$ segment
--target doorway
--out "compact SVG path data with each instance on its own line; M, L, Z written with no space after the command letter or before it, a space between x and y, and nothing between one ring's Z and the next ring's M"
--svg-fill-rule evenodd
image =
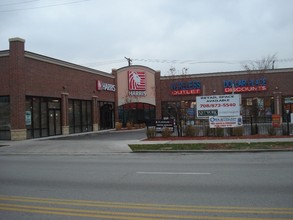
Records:
M57 135L61 135L61 113L60 109L49 109L49 136Z

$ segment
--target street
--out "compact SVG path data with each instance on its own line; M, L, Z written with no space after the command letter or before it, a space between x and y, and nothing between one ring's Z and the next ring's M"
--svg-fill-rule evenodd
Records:
M0 213L1 219L9 220L24 219L125 219L244 219L293 219L293 152L267 152L265 153L239 153L179 154L143 154L125 153L86 155L0 155Z

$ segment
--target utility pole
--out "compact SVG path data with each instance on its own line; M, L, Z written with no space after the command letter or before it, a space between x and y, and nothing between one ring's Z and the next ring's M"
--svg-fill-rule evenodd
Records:
M128 66L131 66L132 62L132 59L130 58L124 57L128 62Z

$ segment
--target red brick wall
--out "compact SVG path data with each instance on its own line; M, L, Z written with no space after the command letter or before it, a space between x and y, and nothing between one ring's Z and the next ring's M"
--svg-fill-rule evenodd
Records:
M283 72L279 71L259 74L243 74L215 76L215 75L211 76L208 74L205 76L198 76L194 75L188 76L181 76L181 78L164 77L164 80L161 80L161 97L162 101L172 101L191 100L195 100L196 95L192 95L172 96L170 92L171 91L170 87L173 82L187 82L193 80L199 81L201 84L201 95L219 95L224 94L224 80L246 80L255 79L266 78L267 86L267 91L257 92L251 92L241 93L242 97L262 97L273 96L275 92L282 92L282 96L293 96L293 72Z
M106 91L96 91L96 80L101 80L108 83L115 84L114 79L92 73L86 72L79 70L54 64L41 61L29 58L26 58L25 63L25 69L26 77L25 81L26 87L26 94L33 96L60 97L62 92L69 93L69 99L82 99L91 100L94 95L98 96L98 100L105 101L114 101L114 92Z

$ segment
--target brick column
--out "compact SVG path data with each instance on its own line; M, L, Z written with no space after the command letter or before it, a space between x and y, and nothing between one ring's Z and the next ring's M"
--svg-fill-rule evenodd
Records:
M11 116L10 114L11 134L11 140L22 140L26 139L25 111L25 70L24 64L25 66L25 61L24 52L25 54L24 46L25 40L20 38L12 38L8 40L10 44L9 59L9 77L10 99L10 108Z
M61 93L61 108L62 114L61 112L62 118L62 134L65 135L69 134L69 127L68 110L68 95L70 94L66 93Z
M93 131L98 131L99 129L98 111L97 104L98 96L92 96L92 119L93 127Z
M118 107L118 86L117 73L117 69L112 69L112 75L116 76L115 77L115 85L116 89L115 94L114 109L114 123L116 126L116 122L119 122Z
M161 103L161 88L160 81L161 83L160 79L161 73L160 71L156 71L155 74L155 88L156 92L155 90L156 97L155 95L156 99L156 119L160 119L162 118Z

